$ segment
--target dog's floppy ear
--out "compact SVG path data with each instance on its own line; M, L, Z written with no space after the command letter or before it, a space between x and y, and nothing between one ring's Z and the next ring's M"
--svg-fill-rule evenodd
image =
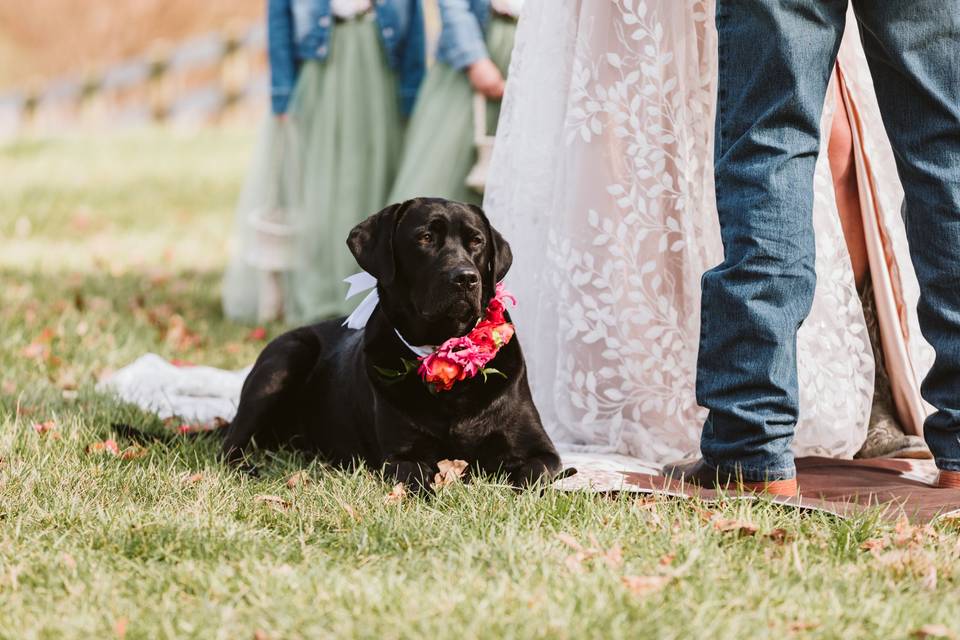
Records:
M375 277L381 284L388 285L394 280L396 273L393 244L395 229L404 208L410 201L390 205L355 226L348 236L347 245L361 268Z
M468 206L483 219L490 241L490 262L486 270L491 281L487 283L491 292L494 290L496 284L504 279L512 264L513 258L510 246L504 237L492 226L483 210L474 204Z

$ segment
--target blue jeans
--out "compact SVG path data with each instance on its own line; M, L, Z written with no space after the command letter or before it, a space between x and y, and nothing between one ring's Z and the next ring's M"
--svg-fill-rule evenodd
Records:
M810 310L815 288L815 247L812 223L813 183L822 106L843 33L848 0L717 0L719 67L715 168L717 202L725 253L723 263L705 274L702 281L702 324L697 379L697 401L709 410L700 445L706 464L753 481L794 478L795 471L790 445L799 414L796 333ZM911 255L922 291L918 311L921 330L938 355L922 386L923 396L937 409L925 423L925 437L941 469L960 470L960 0L852 0L886 129L905 191L904 214Z

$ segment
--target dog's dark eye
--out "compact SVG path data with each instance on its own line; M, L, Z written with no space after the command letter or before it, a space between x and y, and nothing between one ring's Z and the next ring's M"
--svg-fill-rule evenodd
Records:
M482 236L476 236L471 238L468 245L472 248L478 248L483 244L484 240Z
M433 243L434 238L433 234L429 233L424 233L419 236L418 241L421 245L425 246Z

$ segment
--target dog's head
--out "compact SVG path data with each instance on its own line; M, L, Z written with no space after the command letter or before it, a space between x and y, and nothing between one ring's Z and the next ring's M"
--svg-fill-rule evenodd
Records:
M351 231L347 244L360 266L378 279L382 308L396 328L413 344L439 344L451 337L464 335L473 328L495 291L495 285L504 277L512 262L510 247L498 231L494 230L480 207L434 198L417 198L390 206L366 219Z

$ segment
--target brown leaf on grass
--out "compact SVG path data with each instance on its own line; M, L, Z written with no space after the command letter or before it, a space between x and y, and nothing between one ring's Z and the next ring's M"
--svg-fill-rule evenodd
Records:
M300 470L288 477L286 484L288 488L293 489L299 486L308 484L312 481L308 473L304 470Z
M557 539L564 544L578 551L583 550L583 547L580 543L575 537L570 534L564 532L557 534Z
M776 528L767 533L766 537L778 545L783 545L793 540L793 536L784 528Z
M119 452L119 457L123 460L130 460L142 458L148 454L148 448L134 444Z
M192 423L183 423L173 418L169 418L164 421L164 427L181 435L204 433L218 430L230 425L228 422L220 418L214 418L213 422L208 424Z
M573 572L578 572L582 570L582 566L585 562L595 559L601 560L614 570L623 564L622 547L619 542L615 543L608 549L603 549L595 537L591 535L591 546L587 547L582 544L572 535L565 533L559 533L556 538L561 542L576 552L565 558L564 565Z
M434 488L438 489L454 483L462 479L468 466L468 462L461 460L449 460L445 459L439 461L437 464L439 471L435 476L434 481Z
M55 386L62 390L73 391L78 388L77 374L72 368L65 368L59 371L53 382Z
M45 359L49 353L49 348L47 345L35 342L32 342L21 350L21 354L24 358L31 359L38 361L41 361Z
M635 595L640 596L655 592L660 590L668 584L672 578L669 576L622 576L622 584Z
M336 500L339 505L354 521L359 522L361 521L361 517L352 506L338 499Z
M623 562L622 549L621 545L619 543L615 543L612 547L603 553L601 557L607 564L610 568L617 568L621 566Z
M118 445L113 439L108 439L103 441L89 444L86 448L86 453L91 454L106 454L114 456L118 456L120 452Z
M714 529L721 532L735 532L741 537L752 536L756 534L759 528L755 524L742 520L732 519L714 518L713 523Z
M864 550L869 551L875 556L887 546L887 542L886 538L873 538L866 540L861 544L860 548Z
M911 637L919 639L936 638L946 638L952 640L956 640L958 636L947 626L940 624L927 624L912 632Z
M790 633L800 633L813 630L820 626L820 622L793 621L787 626Z
M660 526L663 521L657 510L657 500L643 498L637 500L634 504L637 509L647 514L649 519L654 526Z
M21 351L21 355L27 358L40 361L50 357L50 345L56 336L55 330L50 327L45 327L35 339Z
M407 495L407 491L403 482L398 482L384 498L384 504L389 505L401 503Z
M290 502L280 496L272 495L262 494L254 497L254 502L262 504L281 512L285 512L292 506Z
M188 328L184 319L180 314L174 314L169 317L164 334L164 340L167 345L179 351L188 351L199 347L203 342L202 338Z
M710 522L714 521L720 517L717 513L708 509L699 508L699 507L694 506L692 507L697 514L704 523Z
M201 481L204 477L201 472L190 474L184 474L181 478L182 484L188 485L192 485L197 483Z
M56 422L51 420L33 424L32 429L41 436L48 435L53 438L59 438L58 429Z
M663 554L659 559L657 563L661 566L671 566L676 556L674 553Z
M108 439L103 441L89 444L86 448L87 454L101 454L119 458L123 460L131 460L140 458L146 456L148 452L147 448L136 444L121 450L114 439Z
M254 640L271 640L271 636L265 630L261 629L254 630Z
M117 638L121 639L125 638L127 629L128 621L125 617L120 617L122 618L117 619L114 625L114 630Z

